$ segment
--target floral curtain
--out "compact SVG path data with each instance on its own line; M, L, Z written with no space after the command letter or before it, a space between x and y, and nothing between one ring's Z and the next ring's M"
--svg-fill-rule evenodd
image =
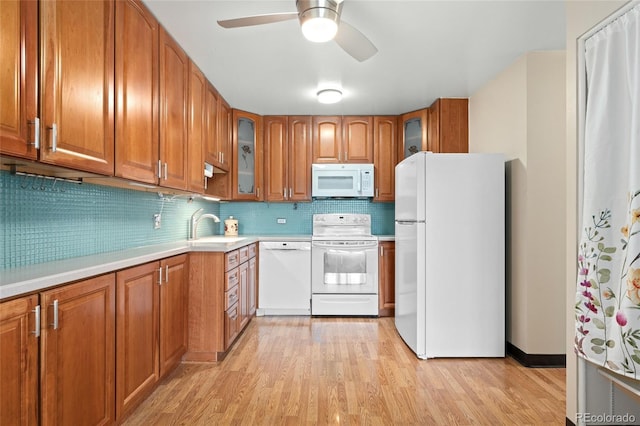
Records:
M637 5L585 41L585 60L587 75L587 96L585 124L582 227L578 252L578 275L575 310L576 316L575 351L583 358L625 376L640 379L640 5Z

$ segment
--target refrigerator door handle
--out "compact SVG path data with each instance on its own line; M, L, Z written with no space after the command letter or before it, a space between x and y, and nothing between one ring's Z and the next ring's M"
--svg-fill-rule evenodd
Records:
M421 223L426 223L426 221L424 220L396 220L395 223L399 225L411 225Z

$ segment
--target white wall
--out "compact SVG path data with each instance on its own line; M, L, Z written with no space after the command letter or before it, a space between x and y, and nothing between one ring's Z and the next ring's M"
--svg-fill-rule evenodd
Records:
M565 198L565 52L532 52L523 56L469 98L469 152L504 152L507 158L507 340L527 354L565 354L565 250L564 246Z
M566 404L566 417L575 424L577 409L577 364L573 349L575 287L576 283L577 233L577 118L576 101L577 97L576 50L576 41L579 37L620 7L627 2L621 1L566 1L566 98L567 102L566 115L566 164L565 168L566 176L566 227L565 231L566 251L566 323L567 335Z

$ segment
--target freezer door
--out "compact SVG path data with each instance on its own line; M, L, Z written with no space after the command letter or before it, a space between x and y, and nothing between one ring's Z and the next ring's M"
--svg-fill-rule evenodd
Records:
M425 250L425 224L416 222L397 222L395 226L396 258L395 277L395 322L396 328L405 342L419 357L423 358L425 353L426 332L425 327L425 260L424 256Z
M397 165L395 171L395 180L396 184L395 195L395 219L403 221L420 221L425 220L425 164L427 156L432 155L431 153L419 152L407 158Z

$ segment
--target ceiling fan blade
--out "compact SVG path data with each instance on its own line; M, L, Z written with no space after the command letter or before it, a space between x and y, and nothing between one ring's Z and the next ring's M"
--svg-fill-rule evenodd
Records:
M342 20L341 19L339 26L338 32L335 39L339 46L358 61L362 62L368 59L377 53L378 49L373 44L367 37L354 27Z
M224 28L231 28L251 26L273 23L298 18L298 12L286 12L284 13L279 13L259 15L225 20L218 20L217 23Z

